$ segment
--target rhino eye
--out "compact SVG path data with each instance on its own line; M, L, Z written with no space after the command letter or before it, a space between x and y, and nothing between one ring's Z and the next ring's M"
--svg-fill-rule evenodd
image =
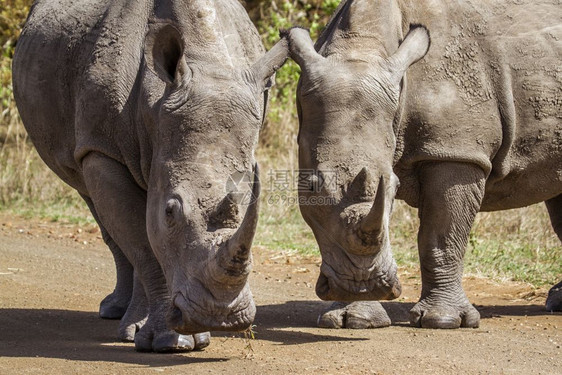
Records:
M181 214L182 206L181 202L176 198L170 198L166 203L165 211L166 219L169 221L175 221L179 219Z
M313 175L311 176L310 176L308 181L309 183L308 190L311 192L319 192L319 190L321 186L321 180L318 175Z

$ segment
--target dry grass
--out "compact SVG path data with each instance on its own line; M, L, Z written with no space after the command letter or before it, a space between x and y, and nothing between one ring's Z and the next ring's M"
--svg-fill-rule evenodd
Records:
M75 191L61 181L43 162L28 138L12 100L0 115L0 210L6 211L21 215L38 215L55 220L64 219L72 221L91 221L87 208Z
M295 171L298 171L298 158L297 147L298 121L295 114L294 101L289 101L284 107L276 109L275 118L268 121L265 125L264 130L260 135L260 146L257 155L262 176L262 204L260 221L256 238L256 242L263 246L276 248L282 250L297 250L302 252L315 251L314 239L301 217L298 206L278 199L284 196L289 200L294 199L297 195L295 190L291 188L281 191L273 186L277 180L275 173L286 174L293 184L295 180ZM273 97L276 97L274 88Z
M551 285L562 279L562 245L553 230L544 203L519 209L495 212L484 212L478 214L469 238L464 264L466 274L489 277L499 280L513 280L527 282L536 286ZM403 202L396 202L391 224L391 239L395 256L399 265L418 268L419 260L417 249L417 233L419 222L416 210L408 206Z

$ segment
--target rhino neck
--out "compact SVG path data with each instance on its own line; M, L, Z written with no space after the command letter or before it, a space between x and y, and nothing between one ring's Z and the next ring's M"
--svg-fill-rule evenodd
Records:
M389 57L398 47L399 43L403 36L402 29L402 18L400 9L396 1L350 0L342 3L330 21L328 26L318 40L316 47L322 55L326 56L334 54L340 54L348 57L351 50L352 58L367 60L379 57Z

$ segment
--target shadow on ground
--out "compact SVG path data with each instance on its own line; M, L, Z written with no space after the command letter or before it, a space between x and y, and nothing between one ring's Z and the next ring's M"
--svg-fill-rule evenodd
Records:
M2 337L0 341L0 357L31 357L54 358L83 361L97 361L136 364L140 366L156 367L181 365L200 362L217 362L229 360L226 358L196 358L178 354L156 355L152 353L143 353L135 352L133 343L123 343L115 341L119 321L100 320L97 313L76 311L37 309L0 309L0 331Z
M258 306L258 311L255 324L270 328L305 327L315 327L318 316L330 306L332 302L318 301L289 301L282 304ZM480 313L482 319L504 316L539 316L558 315L562 316L560 312L554 313L548 312L543 305L475 305L475 307ZM410 310L414 307L415 303L403 302L380 302L391 319L393 325L401 326L405 325L409 325Z
M544 305L505 305L493 306L475 305L476 309L480 312L482 319L505 316L546 316L550 315L557 316L562 316L562 312L551 312L547 311Z
M95 312L39 309L0 309L0 330L2 338L0 342L0 357L32 357L55 358L84 361L96 361L126 363L152 367L183 365L192 363L228 361L228 358L204 358L177 354L159 355L135 352L133 344L127 343L115 342L118 321L101 320ZM353 337L352 331L339 330L337 335L333 335L329 329L312 332L306 329L316 327L317 316L331 304L321 301L289 301L284 303L259 306L255 323L260 340L265 340L284 345L293 345L325 341L359 341L368 339ZM502 316L519 316L562 315L562 313L551 313L546 311L542 305L500 305L496 306L476 306L484 319ZM382 302L384 307L392 318L393 325L403 326L408 324L409 312L414 303ZM224 333L212 333L216 337L227 337L233 334ZM244 336L238 332L238 338Z

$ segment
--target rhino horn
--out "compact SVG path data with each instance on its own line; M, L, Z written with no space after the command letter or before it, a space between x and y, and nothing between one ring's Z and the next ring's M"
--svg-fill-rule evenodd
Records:
M236 227L239 222L239 204L240 199L239 194L234 192L230 192L217 206L213 213L212 213L209 222L213 225L217 227L223 227L221 228L229 227L231 228Z
M386 201L386 185L385 180L381 175L379 182L374 202L372 207L367 215L362 219L360 226L361 230L365 233L371 233L375 235L380 234L382 230L385 213Z
M218 265L222 273L229 277L243 279L250 270L251 260L251 248L254 235L257 226L259 206L259 199L260 190L259 171L256 163L254 170L254 179L252 189L252 200L247 209L244 219L237 230L232 237L225 242L218 251L217 255Z
M362 198L372 197L374 185L371 173L370 173L366 167L363 167L359 173L356 176L349 186L347 194L350 199L354 200L358 200Z

